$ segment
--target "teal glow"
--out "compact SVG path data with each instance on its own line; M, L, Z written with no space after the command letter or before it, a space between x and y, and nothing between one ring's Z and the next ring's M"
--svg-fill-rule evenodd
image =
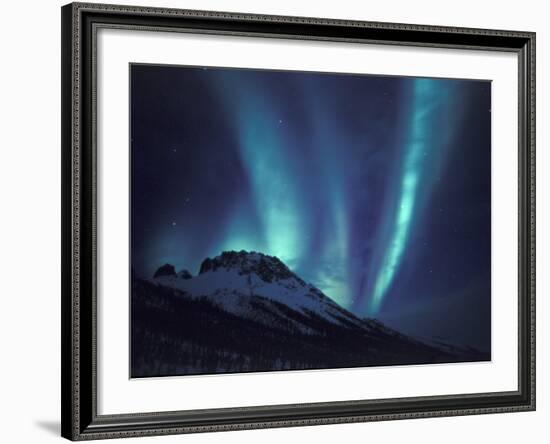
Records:
M310 142L315 154L309 161L309 168L317 171L318 181L314 186L315 193L302 194L308 201L317 200L317 204L323 211L323 221L325 225L322 236L325 241L317 247L313 246L315 253L303 257L304 269L308 269L313 284L338 303L346 307L351 305L351 295L349 270L350 254L349 250L350 238L349 228L350 220L348 194L343 176L350 171L347 161L335 147L343 143L349 144L347 135L341 131L330 110L315 91L311 91L312 85L304 85L308 93L308 102L311 109L311 120L312 130ZM308 236L312 229L318 222L315 217L308 216L309 211L305 213L303 236Z
M276 256L287 263L292 263L300 256L303 243L301 234L302 224L300 208L296 191L297 187L295 175L291 174L290 162L285 147L287 143L281 130L278 117L261 101L250 94L241 102L236 115L239 140L238 145L242 162L245 167L253 205L252 211L255 215L256 223L254 229L247 227L250 216L250 209L236 208L230 226L222 243L223 250L239 250L260 251L266 254Z
M401 175L402 179L398 187L398 200L393 219L390 223L390 237L374 282L374 287L370 304L370 314L376 314L379 310L385 296L398 270L405 251L414 216L416 204L418 197L419 179L422 173L424 165L423 160L430 150L436 148L432 142L433 120L434 114L437 110L437 103L440 99L437 80L427 79L416 79L414 83L412 111L413 115L406 144L406 153L402 167Z
M359 105L352 114L346 107L348 103L319 93L323 88L313 80L295 85L293 102L285 103L261 81L245 82L240 72L221 74L208 71L216 79L215 86L229 126L234 131L226 143L231 147L219 146L220 156L229 148L238 155L240 170L234 173L240 179L238 198L226 202L228 208L219 231L208 239L208 255L213 256L227 250L257 251L278 257L300 276L320 289L342 306L373 315L378 312L402 262L412 227L424 199L427 180L424 168L433 169L438 156L434 151L447 130L434 122L446 107L448 83L435 79L410 79L405 82L395 114L383 117L391 120L391 131L384 130L373 102L364 115ZM380 167L391 172L381 194L377 188L380 176L385 176ZM386 107L392 103L390 96L381 94L379 106ZM379 211L380 206L382 216L379 221L372 216ZM196 254L198 263L205 256L202 252ZM375 220L376 228L366 226ZM395 148L389 144L394 140L398 141ZM375 163L384 157L384 164ZM362 217L369 221L362 225ZM385 153L394 150L394 156Z
M249 189L248 204L237 203L225 226L225 232L220 241L213 241L212 256L226 250L238 250L259 251L266 254L276 256L307 280L319 288L340 304L350 306L350 292L348 278L349 213L347 209L345 183L341 178L347 169L342 164L342 156L333 148L342 143L342 133L331 113L326 114L324 103L312 104L310 124L313 131L305 142L296 138L296 125L284 119L288 111L265 101L265 93L255 89L253 85L243 85L234 78L218 85L228 111L234 121L232 126L237 129L237 145ZM314 227L319 224L318 213L322 210L323 230L318 234L324 242L314 244ZM314 156L303 158L296 155L305 148L310 149ZM310 99L313 103L317 97L316 93Z

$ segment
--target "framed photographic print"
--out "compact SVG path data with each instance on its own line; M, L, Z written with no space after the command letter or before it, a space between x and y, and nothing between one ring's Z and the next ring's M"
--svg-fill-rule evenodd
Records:
M533 410L535 406L535 175L535 33L75 3L62 7L62 172L63 233L62 256L62 436L76 440Z

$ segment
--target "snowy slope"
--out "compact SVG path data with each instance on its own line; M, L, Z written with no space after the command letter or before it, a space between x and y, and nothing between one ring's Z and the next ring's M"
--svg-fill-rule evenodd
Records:
M184 269L177 274L167 265L161 267L165 272L157 272L151 282L157 285L172 288L181 292L181 297L194 298L206 298L214 304L232 314L252 318L257 321L274 322L271 315L262 320L262 315L275 311L278 315L292 321L295 327L306 333L314 333L310 325L306 325L294 316L289 316L288 308L307 318L319 318L340 326L353 326L365 329L365 324L358 318L335 303L315 287L305 282L294 274L277 258L253 252L226 252L212 259L208 258L203 263L199 275L189 278ZM257 310L258 304L263 305L266 310Z

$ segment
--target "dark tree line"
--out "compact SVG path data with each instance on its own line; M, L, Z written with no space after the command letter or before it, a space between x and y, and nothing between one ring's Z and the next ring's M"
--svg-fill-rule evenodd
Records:
M485 356L455 355L410 339L366 322L358 325L341 318L341 326L328 321L312 312L300 313L283 304L252 295L247 302L254 316L250 318L240 317L222 310L206 298L188 298L176 290L152 284L135 278L132 285L131 322L131 365L132 377L239 372L253 372L292 369L310 369L356 367L379 365L448 362L483 360Z

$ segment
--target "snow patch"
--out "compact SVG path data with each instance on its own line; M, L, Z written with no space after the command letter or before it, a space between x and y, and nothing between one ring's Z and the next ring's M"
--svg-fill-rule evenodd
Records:
M159 276L150 280L155 284L177 289L187 297L196 298L205 297L217 306L232 314L249 317L254 317L254 307L250 305L251 299L255 296L279 303L306 316L312 313L334 324L346 325L342 318L356 325L362 324L358 319L342 310L339 306L314 287L304 283L293 277L265 283L256 273L241 274L238 269L226 268L219 268L215 271L208 271L188 279L179 279L174 276ZM257 255L257 260L261 259L260 255L252 252L249 256ZM275 304L268 308L273 311ZM299 329L304 330L302 325Z

